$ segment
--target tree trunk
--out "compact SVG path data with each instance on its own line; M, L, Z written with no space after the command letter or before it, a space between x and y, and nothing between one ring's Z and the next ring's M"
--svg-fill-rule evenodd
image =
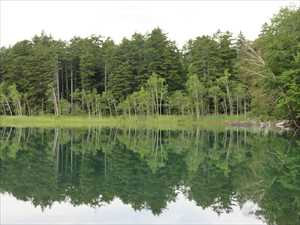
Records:
M239 115L239 99L237 95L236 99L237 103L237 110L236 113L238 117Z
M105 61L105 79L104 84L105 88L105 92L107 92L107 65Z
M112 116L112 112L111 105L109 103L109 108L110 118Z
M246 119L247 104L246 106L247 103L245 98L244 101L244 116Z
M85 93L84 88L81 92L81 106L83 112L84 110L85 101L84 97Z
M228 112L228 109L227 104L226 97L224 97L223 106L225 115L226 114L227 116Z
M8 100L5 95L4 98L7 105L11 116L12 116L13 112L12 114L12 110Z
M214 102L215 108L214 106L215 114L216 116L218 113L217 99L217 96L214 96Z
M196 116L198 120L200 117L200 106L199 102L197 102L196 107Z
M4 104L2 102L1 104L3 108L3 112L6 117L6 109Z
M71 100L71 113L73 113L73 91L74 93L73 86L73 71L72 62L71 64L71 85L70 83L71 88L70 86L71 92L71 96L70 94Z
M57 100L55 89L56 88L52 87L53 92L53 96L54 110L56 116L60 115L59 114Z
M19 115L22 116L22 108L20 100L17 100L17 102L19 110Z
M42 100L42 115L44 115L44 97Z
M203 116L205 113L204 104L205 106L203 98L201 96L201 115Z
M129 105L128 112L130 119L131 117L131 110Z
M27 108L28 117L29 116L31 116L31 113L28 100L26 98L25 100L25 104Z
M88 114L90 118L91 116L91 107L89 103L87 103Z
M56 79L56 88L57 96L56 94L57 102L57 108L58 106L57 111L58 109L57 114L58 116L60 113L60 109L59 111L60 107L60 90L59 86L60 86L59 76L58 67L55 73Z
M114 102L113 104L115 112L115 114L116 116L118 112L116 103Z
M159 114L159 109L158 96L158 92L156 87L155 94L155 102L156 114Z
M230 112L230 116L231 115L233 114L233 110L231 97L229 88L228 84L226 84L226 88L228 100Z

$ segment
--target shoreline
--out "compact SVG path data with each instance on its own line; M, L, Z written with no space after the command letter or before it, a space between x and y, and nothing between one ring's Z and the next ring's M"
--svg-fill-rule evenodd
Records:
M232 127L231 123L235 121L241 121L245 122L248 120L241 116L219 115L217 116L213 115L203 116L198 119L191 116L175 116L162 115L158 116L135 116L129 117L125 116L103 117L74 116L61 116L57 117L53 116L0 116L0 127L43 127L47 128L60 127L64 128L97 127L127 128L146 128L153 129L151 128L166 129L175 129L208 128L219 128Z
M34 128L77 128L100 127L122 128L145 129L158 129L169 130L192 129L196 128L209 129L242 128L253 129L291 130L291 127L279 127L275 125L281 122L279 121L271 121L263 122L256 118L245 118L244 116L228 115L211 115L203 116L198 119L191 116L159 115L161 116L134 116L130 117L126 116L100 117L76 116L60 116L58 117L50 115L46 115L42 116L0 116L0 127L11 127Z

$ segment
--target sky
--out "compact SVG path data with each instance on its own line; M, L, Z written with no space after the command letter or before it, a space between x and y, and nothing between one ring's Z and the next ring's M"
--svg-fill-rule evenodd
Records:
M189 201L180 191L176 197L176 201L168 202L167 207L160 215L153 215L149 209L143 209L137 212L128 204L123 203L119 198L115 198L108 204L104 204L100 207L93 207L86 205L82 205L74 207L69 201L59 202L54 202L52 206L43 210L39 206L35 206L29 201L24 201L16 199L13 195L5 193L0 195L0 199L3 206L1 209L1 220L2 224L146 224L144 223L156 225L163 224L199 224L199 220L203 224L241 224L264 225L265 223L257 218L253 212L259 209L257 205L250 201L248 201L240 208L237 203L232 207L232 211L229 213L218 214L210 207L204 209L198 206L195 201Z
M144 33L149 32L156 27L160 27L164 32L168 33L169 38L175 41L180 48L187 40L202 35L211 35L219 29L223 31L229 30L236 36L241 30L247 38L251 40L255 39L258 35L263 24L269 21L274 14L278 12L281 7L287 6L300 5L298 1L193 1L120 1L48 1L38 0L32 1L22 0L20 1L0 0L0 46L8 46L25 39L31 39L35 34L39 34L43 31L57 39L68 40L75 36L86 37L93 34L112 38L115 42L120 42L123 37L129 37L135 32L139 32Z

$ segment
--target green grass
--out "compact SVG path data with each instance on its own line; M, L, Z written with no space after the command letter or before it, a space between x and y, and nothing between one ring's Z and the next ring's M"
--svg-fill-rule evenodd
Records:
M244 117L218 115L220 116L209 115L211 116L204 116L198 119L190 116L158 116L144 117L146 116L130 117L119 116L113 117L95 117L73 116L62 116L58 117L52 116L0 116L0 127L43 127L47 128L58 127L66 128L97 127L133 128L166 129L174 130L179 129L202 128L225 128L230 122L237 121L245 121Z

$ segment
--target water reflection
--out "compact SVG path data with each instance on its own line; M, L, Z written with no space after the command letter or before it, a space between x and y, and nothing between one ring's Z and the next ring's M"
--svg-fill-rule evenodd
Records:
M0 189L2 193L11 193L17 200L27 201L44 209L48 209L59 203L67 202L73 206L83 206L99 207L114 203L117 198L124 204L129 206L136 211L148 210L154 215L161 216L166 212L169 205L177 201L180 194L202 209L211 209L220 215L231 214L238 207L242 208L246 203L253 202L257 207L248 212L268 224L300 224L300 144L297 138L273 133L263 134L240 130L210 131L201 130L181 131L101 129L27 129L1 128L0 153Z

